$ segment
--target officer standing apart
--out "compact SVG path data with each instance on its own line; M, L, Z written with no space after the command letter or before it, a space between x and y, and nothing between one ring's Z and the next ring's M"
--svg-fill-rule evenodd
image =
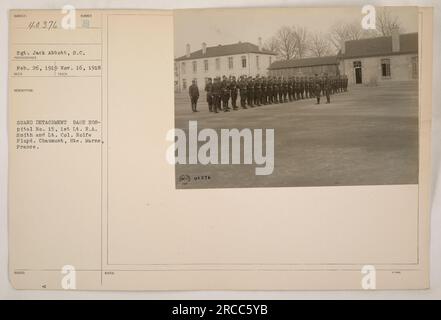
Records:
M193 79L192 84L189 88L189 94L191 101L191 105L193 113L194 112L198 112L197 109L197 103L199 96L199 92L198 87L195 80L194 81Z

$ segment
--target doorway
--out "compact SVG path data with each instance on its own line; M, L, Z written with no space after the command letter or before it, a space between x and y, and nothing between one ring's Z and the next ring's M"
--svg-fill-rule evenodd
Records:
M362 68L361 61L354 61L353 63L355 74L355 83L357 84L361 84L362 82Z

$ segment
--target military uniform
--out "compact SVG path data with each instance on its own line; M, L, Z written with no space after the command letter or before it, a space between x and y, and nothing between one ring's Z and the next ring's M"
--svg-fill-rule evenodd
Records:
M236 104L238 92L238 88L237 83L235 78L233 77L230 83L229 89L230 88L231 99L231 103L234 110L238 110L237 104Z
M305 99L308 99L310 96L310 92L309 81L308 77L305 77L305 81L304 79L305 85Z
M281 77L279 77L277 81L278 91L278 102L281 103L283 102L283 85Z
M271 77L269 77L267 81L267 98L268 104L272 104L273 102L273 82Z
M239 82L240 101L242 108L247 109L246 105L247 95L247 81L242 77Z
M273 83L273 99L276 104L279 102L279 92L280 88L278 82L278 78L275 77Z
M266 105L267 103L267 80L264 78L262 78L261 85L261 99L260 103L263 105Z
M330 90L329 90L331 95L332 94L338 93L338 78L334 76L335 77L330 77L328 78Z
M299 87L300 95L300 99L304 99L304 88L305 86L304 79L302 76L300 79L300 89Z
M219 78L216 78L214 82L212 87L213 99L213 111L216 113L218 113L218 111L221 111L221 96L222 92L221 91L221 84Z
M205 86L206 98L209 110L209 112L213 112L213 84L210 78L209 80Z
M317 100L317 104L320 104L321 88L321 80L316 76L314 80L314 94Z
M315 96L314 78L312 77L309 78L310 92L310 98L314 98Z
M301 81L300 77L296 77L295 82L295 86L296 96L297 100L300 100L301 99L300 92Z
M314 91L315 91L314 85L314 81L313 78L309 77L308 79L307 77L308 87L308 94L309 94L308 98L313 98L315 95Z
M193 112L197 112L197 103L199 96L199 92L198 87L195 82L194 80L191 86L190 84L189 90L189 94L191 102L191 107Z
M282 90L283 98L283 102L287 102L288 100L288 83L286 79L283 79L282 84Z
M323 84L324 94L326 96L327 102L325 103L330 103L330 94L332 89L331 88L331 81L326 74L323 80Z
M254 82L254 105L259 106L261 105L260 101L261 97L261 82L260 78L256 77L255 81Z
M248 106L253 107L254 107L254 82L252 78L250 77L248 78L247 89L247 102Z
M226 78L225 76L221 83L221 84L222 104L224 113L225 112L228 112L230 109L228 105L230 97L229 82Z
M292 91L292 100L295 101L297 100L296 95L296 77L292 77L292 81L291 79L292 85L291 83L292 89L291 89Z

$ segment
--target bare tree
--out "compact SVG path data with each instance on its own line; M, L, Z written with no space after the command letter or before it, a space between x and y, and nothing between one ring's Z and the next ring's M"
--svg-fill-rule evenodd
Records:
M273 36L264 42L263 48L265 49L265 50L273 52L277 54L276 59L280 59L281 58L279 52L280 52L279 47L280 45L278 39L274 36Z
M342 23L337 23L332 25L330 29L329 35L329 39L333 46L338 50L342 47L341 46L342 42L352 40L356 40L360 39L361 35L361 25L360 27L355 23L346 24Z
M376 27L378 32L383 36L390 36L394 30L398 30L396 31L401 32L403 31L401 25L401 24L397 16L392 16L391 12L386 8L381 9L377 10L376 17Z
M292 29L286 26L280 28L277 32L275 36L275 38L277 42L277 52L280 57L285 60L289 60L295 57L296 51L296 39L293 34Z
M316 57L320 57L330 55L333 53L332 46L328 38L322 33L316 33L311 36L310 41L309 47L311 55Z
M331 26L328 38L331 43L338 51L341 47L342 42L346 41L355 40L372 37L378 35L377 31L369 30L363 30L359 21L354 21L351 23L337 23Z
M295 39L295 48L294 53L295 51L294 57L297 58L302 58L306 56L309 49L309 34L306 28L304 27L297 26L293 26L291 29L292 34L294 39Z
M275 51L280 59L286 60L290 60L296 58L300 58L305 57L309 49L309 35L305 27L294 26L293 27L283 26L277 31L275 35L266 41L264 47L268 50Z

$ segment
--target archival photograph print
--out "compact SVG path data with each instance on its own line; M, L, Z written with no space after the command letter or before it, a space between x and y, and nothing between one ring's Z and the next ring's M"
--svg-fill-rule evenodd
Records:
M335 186L418 184L418 12L416 7L380 7L366 6L331 8L288 8L177 10L174 14L174 58L175 130L167 136L170 146L167 157L175 166L176 189Z

